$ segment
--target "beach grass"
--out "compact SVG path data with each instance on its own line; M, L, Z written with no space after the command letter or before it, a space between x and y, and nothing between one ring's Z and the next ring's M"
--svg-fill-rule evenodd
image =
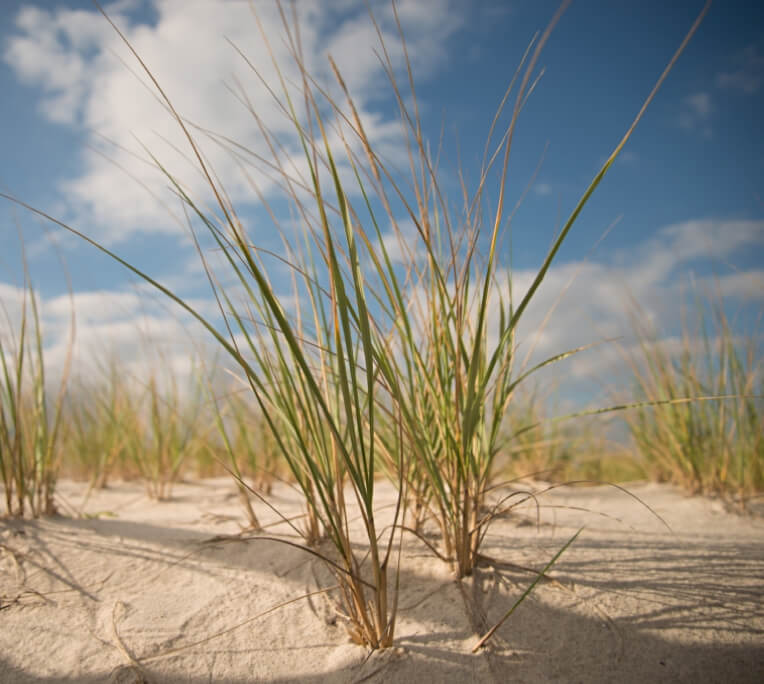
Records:
M22 244L22 261L24 265L24 284L20 307L20 325L15 326L4 303L2 303L3 329L0 333L0 457L0 474L4 491L6 514L21 517L28 513L35 517L55 513L54 492L61 455L60 427L67 387L74 333L73 311L67 355L56 388L52 389L45 372L45 359L42 328L37 295L34 289Z
M409 175L398 173L376 149L337 66L329 60L335 79L333 96L312 77L303 61L297 17L280 16L299 82L289 81L274 57L262 26L260 38L270 51L275 82L267 83L241 46L233 46L272 95L299 150L300 165L252 108L252 124L272 152L267 164L301 229L295 238L252 177L249 184L286 245L277 262L291 274L292 293L278 295L265 259L275 255L257 247L201 148L198 136L207 135L179 114L151 70L112 22L181 132L212 203L193 195L157 157L151 157L185 208L189 228L219 309L214 319L101 244L39 210L34 211L95 246L174 301L205 328L235 368L239 383L249 391L248 406L268 427L272 443L306 500L308 522L301 529L285 519L304 539L306 552L320 555L335 575L340 605L351 639L374 650L394 644L399 583L398 563L402 538L431 515L439 525L442 553L459 579L474 572L491 518L486 501L504 441L507 418L519 389L538 371L565 360L580 350L565 350L529 368L516 368L517 328L583 208L613 164L707 10L707 4L628 129L593 178L556 237L527 292L517 301L513 295L511 275L501 253L508 225L505 198L512 144L522 108L535 86L537 59L568 2L562 3L546 30L531 43L490 126L476 192L459 198L464 209L457 211L442 187L437 165L423 133L410 63L406 57L406 84L399 81L379 28L380 58L397 105L409 156ZM190 445L183 425L196 422L198 414L182 418L182 401L172 382L163 392L152 375L140 399L149 409L145 432L135 428L126 446L154 496L165 496ZM214 420L240 492L268 500L245 481L241 459L249 438L242 404L223 405L212 391ZM397 486L396 508L383 524L375 507L375 483L384 472ZM214 271L197 237L202 233L213 245L222 268ZM402 263L390 253L388 226L405 249ZM20 388L6 382L7 404L18 414ZM539 440L532 423L512 432L513 439ZM505 102L514 102L502 135L496 136ZM360 528L349 519L349 496L360 511ZM490 182L498 200L489 207L485 196ZM414 527L405 526L406 508L414 509ZM573 542L573 538L551 559L548 569ZM315 550L322 539L332 551ZM260 526L250 506L250 525ZM402 29L399 48L407 55ZM23 325L19 349L27 343ZM7 443L14 443L15 433L8 430Z
M685 313L679 338L665 338L659 342L655 331L648 326L644 312L635 312L633 323L638 344L634 352L625 356L633 372L636 396L651 402L671 400L683 397L721 397L725 398L640 408L624 414L637 451L653 479L675 482L693 493L717 494L743 502L751 496L764 490L764 378L761 354L761 336L754 331L748 334L734 334L718 289L709 293L696 292L695 305L698 320L690 321Z
M145 366L140 376L116 358L110 358L107 362L100 364L86 378L78 377L73 384L64 410L63 453L62 467L69 476L88 478L91 490L104 487L112 476L128 479L142 479L149 497L163 501L171 496L173 484L181 475L186 465L198 468L205 454L212 449L212 432L209 421L204 419L204 395L202 388L201 368L192 367L188 373L178 373L169 363L158 361L154 367Z
M96 364L97 368L87 379L80 376L73 378L65 408L65 430L62 438L66 443L62 465L62 473L70 477L89 480L89 490L104 488L114 474L123 478L131 476L127 464L128 440L134 426L127 423L137 415L135 400L125 382L125 372L119 366L115 358L106 364Z

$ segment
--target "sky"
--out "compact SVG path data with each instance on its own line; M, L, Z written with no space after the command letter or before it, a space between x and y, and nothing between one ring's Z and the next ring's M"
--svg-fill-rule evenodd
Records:
M636 305L660 338L676 343L683 311L691 322L704 295L719 291L737 334L760 336L764 290L764 4L731 0L714 4L617 161L579 217L521 326L521 347L545 357L576 346L617 337L627 350L636 343L629 315ZM202 180L189 163L189 148L114 29L89 1L37 2L6 0L0 8L0 190L65 222L97 240L214 316L215 306L180 209L148 153L158 159L197 196L207 200ZM560 226L627 129L701 9L703 2L578 0L566 10L543 50L536 73L540 78L520 114L510 159L507 201L515 210L502 260L520 294L531 282ZM108 348L139 372L156 348L167 349L164 359L181 369L188 365L188 339L210 342L174 305L92 247L11 202L0 200L0 298L6 311L0 334L19 319L22 240L44 323L46 353L53 368L64 362L72 299L67 294L70 281L76 318L76 362L84 374ZM289 124L241 56L242 52L272 84L276 78L252 11L253 5L285 74L295 76L274 3L216 0L120 0L103 5L186 119L266 155L268 150L249 111L241 104L242 93L286 147L296 144ZM522 0L403 0L397 3L413 73L424 135L440 153L440 183L460 213L459 170L474 191L492 118L533 34L544 29L558 6L553 2ZM405 150L394 95L378 60L379 42L363 3L348 0L297 1L304 60L319 83L333 87L327 55L335 59L376 146L394 166L405 168ZM610 398L601 383L629 390L618 346L605 343L568 361L547 379L569 384L564 401L603 404ZM243 179L235 156L200 133L203 147L259 246L278 244L257 197ZM401 47L389 2L370 0L398 78L406 79ZM276 187L264 172L257 179L266 198L275 197ZM492 176L485 202L495 204L499 187Z

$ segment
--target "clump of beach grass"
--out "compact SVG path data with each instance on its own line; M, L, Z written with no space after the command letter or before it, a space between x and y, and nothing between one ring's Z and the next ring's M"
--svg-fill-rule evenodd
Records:
M4 330L0 332L0 455L0 476L4 488L6 515L21 517L28 513L35 517L56 513L54 497L57 474L61 456L60 428L71 358L74 330L73 311L70 328L71 334L66 358L57 390L52 394L46 374L43 335L37 294L34 289L24 255L24 285L20 308L20 322L12 321L6 305L2 303Z
M70 475L85 474L89 480L89 490L104 487L111 476L116 475L126 479L138 478L143 480L148 497L160 500L169 499L172 488L186 466L197 464L212 447L210 423L204 412L201 371L192 355L190 372L182 373L164 360L138 373L114 357L103 363L98 362L87 378L78 377L65 405L65 427L62 437L64 454L62 465Z
M394 325L391 341L380 357L380 370L400 411L418 472L424 477L441 533L445 553L459 578L471 574L492 515L486 513L486 497L500 445L500 433L507 410L518 387L540 369L565 359L580 350L569 350L526 369L515 370L515 341L518 325L579 214L627 142L646 109L708 9L706 5L627 131L592 181L557 236L532 284L518 303L513 298L511 277L501 280L499 247L507 224L504 201L511 147L520 111L534 85L533 75L540 52L567 4L563 3L535 45L529 48L502 102L503 107L515 85L514 106L507 130L494 150L490 139L502 110L500 106L489 133L480 180L473 196L464 191L462 214L451 219L450 207L438 183L437 168L425 144L418 115L414 83L409 70L411 112L396 82L389 57L385 63L409 141L411 178L415 201L408 204L405 192L372 149L359 118L354 115L355 131L365 150L370 170L367 185L374 189L394 227L399 226L391 206L391 194L405 205L407 217L416 227L414 255L423 254L422 263L411 264L417 299L413 306L401 280L397 276L383 247L370 255L384 286L384 304L393 310ZM483 191L493 163L500 158L498 202L484 230ZM373 226L381 223L368 205ZM355 113L352 101L345 88L351 112ZM481 259L480 247L489 246Z
M238 365L321 527L334 546L335 558L325 558L335 572L350 635L356 642L375 648L392 645L397 609L397 578L390 583L389 564L394 546L397 512L386 538L377 529L374 507L375 465L375 418L379 412L378 393L386 391L379 370L380 348L384 345L368 307L369 291L362 274L355 224L342 185L324 124L308 74L302 69L306 124L301 122L279 69L283 112L293 123L304 152L309 174L308 183L299 187L278 158L274 163L283 175L288 194L303 218L310 218L300 194L306 191L318 217L312 234L327 286L318 285L318 274L298 269L297 276L308 293L321 299L312 301L313 339L307 341L304 326L288 314L275 294L268 276L233 207L202 156L192 134L142 60L134 53L185 135L216 202L222 221L201 209L169 172L168 178L194 218L208 230L247 298L248 305L238 308L210 273L210 283L221 305L220 312L229 331L236 330L243 343L227 337L185 301L122 260L114 257L164 292L201 322ZM363 522L367 551L360 556L354 549L345 501L347 483L357 503ZM285 20L284 25L295 59L300 66L299 47ZM298 445L297 453L287 447L282 430L286 430L289 446ZM324 190L322 178L327 172L330 190ZM402 440L392 448L402 455ZM265 137L270 135L253 114ZM330 213L340 221L337 227L330 218ZM252 318L256 311L265 321Z
M150 373L144 387L138 390L135 406L138 412L133 416L135 428L128 436L128 458L140 472L150 497L161 501L171 496L172 487L179 476L184 462L194 459L195 454L206 448L206 431L200 424L203 395L201 380L196 369L192 368L185 387L181 387L176 373L171 370L160 375L157 371Z
M115 472L124 478L127 473L127 455L129 438L135 427L134 423L126 424L128 416L134 417L137 412L132 394L125 383L125 375L115 358L104 364L98 363L87 379L80 376L73 378L65 407L65 423L62 438L65 442L62 470L65 475L72 477L85 477L89 482L88 491L105 487Z
M503 437L496 465L497 474L517 479L530 478L546 481L559 482L580 479L591 479L617 481L634 478L635 473L641 473L636 466L623 461L626 448L620 447L605 436L602 422L582 417L575 421L563 422L553 420L549 397L540 396L534 389L533 393L522 392L514 397L507 413L502 431ZM617 461L620 467L614 469Z
M240 394L241 387L230 388L221 396L217 395L212 383L208 383L208 394L218 435L222 444L212 443L208 451L217 462L224 465L235 478L241 502L251 530L261 530L261 525L252 505L251 498L270 494L277 451L277 446L272 432L253 401L249 401ZM251 393L250 388L245 385L244 391Z
M410 160L410 180L401 180L376 151L338 68L331 63L343 101L333 98L308 72L302 57L297 19L290 25L282 11L285 38L298 72L298 84L289 83L274 58L276 84L267 84L241 48L236 48L271 94L291 127L302 153L302 174L276 135L269 131L242 91L241 100L273 156L266 162L303 227L304 248L276 256L292 273L295 296L289 301L277 296L260 250L253 244L230 199L197 144L198 131L178 113L149 68L125 40L183 134L214 201L214 213L190 195L173 174L154 158L186 209L190 221L210 236L243 298L237 298L212 271L200 247L199 253L218 303L225 332L186 301L120 257L63 223L50 219L88 241L157 288L199 321L235 364L306 499L308 508L333 551L322 556L334 572L351 639L374 649L392 646L396 625L402 519L414 473L421 475L421 491L440 524L445 555L460 578L473 572L490 518L484 508L505 413L517 387L537 370L568 357L575 349L555 356L528 370L514 371L515 338L520 321L582 209L623 148L648 105L705 13L705 8L635 119L563 226L528 291L516 305L509 278L502 280L500 244L507 225L505 198L510 150L521 108L535 85L534 72L542 47L567 4L563 3L545 32L528 51L503 100L516 93L510 123L495 149L490 142L501 112L501 106L490 129L478 190L471 196L464 190L463 211L457 216L439 184L437 166L424 139L410 66L406 56L409 92L403 95L380 31L381 59L397 101ZM399 489L395 511L382 529L375 507L375 483L382 461ZM390 224L401 242L410 241L409 260L402 266L389 255L383 230ZM484 190L498 159L498 201L484 230ZM349 520L348 495L357 503L361 519L361 551ZM253 178L246 178L283 236L286 231ZM401 215L415 226L413 238L403 231ZM554 556L550 568L574 537Z
M632 320L638 343L636 351L626 357L633 373L637 396L649 402L664 402L686 397L711 397L707 400L639 407L625 416L634 444L648 471L655 479L671 481L694 493L718 494L742 501L764 490L764 378L761 354L761 337L754 333L742 336L735 334L726 315L723 298L718 293L697 297L697 320L693 323L683 314L680 338L660 341L646 323L644 312L636 312Z
M123 459L126 441L125 433L118 420L124 413L123 403L130 398L119 387L116 367L108 369L106 382L85 381L80 377L73 379L65 409L65 429L63 438L66 443L62 465L62 474L75 478L84 478L88 480L88 491L105 487L114 471Z

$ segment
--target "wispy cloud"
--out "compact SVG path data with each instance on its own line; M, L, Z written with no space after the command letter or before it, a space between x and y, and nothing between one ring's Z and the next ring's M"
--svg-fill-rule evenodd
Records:
M758 92L764 80L764 57L756 45L749 45L732 60L731 68L719 73L716 78L716 85L721 88L736 90L747 95L752 95Z
M699 131L706 139L712 137L712 129L710 123L711 115L714 109L712 102L711 96L709 92L698 92L684 98L682 104L682 110L679 116L679 125L683 128L687 130Z
M705 92L700 92L687 97L685 101L697 118L702 119L708 118L712 110L711 103L711 99L709 93Z

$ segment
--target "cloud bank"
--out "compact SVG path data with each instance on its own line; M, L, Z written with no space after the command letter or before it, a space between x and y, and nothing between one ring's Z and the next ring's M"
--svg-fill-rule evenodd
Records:
M195 198L209 197L204 180L190 159L191 149L142 68L112 27L98 12L25 6L19 12L2 58L23 82L42 91L39 109L50 121L84 131L88 140L80 175L63 182L60 188L74 222L108 245L125 241L137 232L183 232L183 217L169 181L150 159L153 155ZM278 108L260 79L276 87L280 79L273 62L277 63L287 84L300 83L300 74L293 60L276 3L250 3L245 0L226 0L225 6L205 0L155 0L153 22L136 11L136 2L107 3L106 11L151 71L182 117L197 126L194 132L201 149L235 203L246 205L254 200L250 184L240 171L241 162L251 163L250 175L265 194L274 189L272 174L253 155L272 156L248 106L252 106L268 130L281 139L287 152L302 156L289 118ZM374 51L380 51L378 37L364 5L340 0L303 0L297 4L302 57L309 72L335 96L338 90L326 56L332 55L354 97L369 137L389 158L405 161L405 149L395 112L380 113L380 91L387 93L386 76ZM408 55L417 76L425 77L445 60L447 39L463 24L463 7L449 0L397 2L399 18L406 36ZM380 0L370 3L395 70L404 68L404 57L390 3ZM237 141L238 157L224 140ZM256 74L246 60L257 66Z

